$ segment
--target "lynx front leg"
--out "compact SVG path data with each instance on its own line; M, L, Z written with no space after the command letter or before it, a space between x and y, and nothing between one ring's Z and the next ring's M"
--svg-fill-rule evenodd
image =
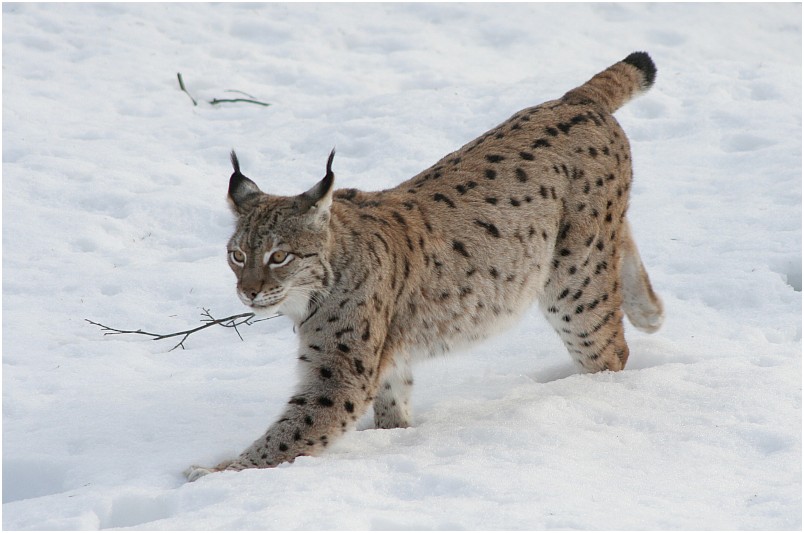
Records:
M303 379L297 392L290 400L281 418L235 460L225 462L213 468L193 467L184 472L190 482L209 473L225 470L237 471L250 468L269 468L285 462L292 462L296 457L304 455L316 455L352 427L360 416L368 409L377 387L376 365L370 356L354 350L346 358L344 350L339 349L329 355L316 354L302 355ZM309 345L312 350L324 350L316 345ZM339 344L339 348L345 348L345 344Z
M411 422L410 398L413 384L413 380L409 362L405 361L396 362L388 371L383 383L379 389L374 404L374 412L375 428L380 429L405 428L409 426Z

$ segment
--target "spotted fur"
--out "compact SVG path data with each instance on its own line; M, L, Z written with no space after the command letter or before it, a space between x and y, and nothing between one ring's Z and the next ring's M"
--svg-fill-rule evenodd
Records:
M294 319L299 337L300 381L281 418L236 459L211 468L192 467L186 474L192 480L211 471L272 467L301 455L317 455L351 427L372 404L377 428L407 427L411 421L412 363L480 340L514 322L532 303L537 301L575 362L585 371L621 370L630 355L623 334L623 311L640 330L656 331L664 320L661 300L654 294L625 219L632 177L631 154L627 137L611 113L654 82L656 69L647 53L637 51L556 100L522 111L404 183L386 191L333 190L332 154L323 180L302 195L287 198L265 194L241 172L235 155L228 199L239 220L229 244L229 262L237 277L237 292L242 301L256 310L282 313Z

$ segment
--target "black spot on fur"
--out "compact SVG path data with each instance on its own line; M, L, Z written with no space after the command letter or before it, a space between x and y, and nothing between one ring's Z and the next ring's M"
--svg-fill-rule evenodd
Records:
M343 329L336 332L335 334L336 338L340 339L345 334L353 332L355 330L351 327L348 327Z
M529 161L533 161L534 157L532 153L521 151L523 152L519 152L520 157L525 160Z
M349 401L345 401L344 406L345 410L350 413L353 413L355 408L354 404L353 403Z
M528 177L526 173L523 169L519 168L518 167L515 171L516 176L518 180L519 181L523 183L528 181Z
M587 116L583 115L575 115L577 116L572 117L570 121L573 125L576 125L587 122L589 119Z
M335 404L334 403L332 399L324 396L317 398L317 404L324 407L331 407Z
M486 160L491 163L498 163L504 160L504 156L491 154L489 154L485 156Z
M500 237L499 231L495 225L491 223L486 222L479 220L475 220L475 223L479 226L485 229L488 233L494 237Z
M456 186L456 191L457 189L460 194L464 194L477 186L477 183L473 181L469 181L464 185L460 185Z
M608 265L606 261L601 261L596 265L595 274L598 275L603 271L608 269Z
M465 257L470 257L469 253L467 251L463 242L455 240L453 240L452 244L453 250L454 250Z
M542 138L538 139L532 144L532 148L536 149L537 148L546 148L551 146L549 142L545 139ZM548 128L548 132L549 134L549 130L555 131L557 136L557 131L553 128Z
M486 197L485 200L488 203L492 205L496 205L498 203L498 199L494 197Z
M454 208L455 208L455 204L454 203L451 199L444 195L440 193L436 193L433 197L434 201L438 202L440 201L446 203L449 207Z
M492 180L496 179L496 171L492 169L485 169L484 174L484 175L487 179Z
M393 211L392 214L393 218L401 225L403 226L407 226L407 222L406 221L402 215L395 211Z
M328 368L324 367L323 366L320 370L320 374L322 378L327 379L331 378L333 375L332 370Z

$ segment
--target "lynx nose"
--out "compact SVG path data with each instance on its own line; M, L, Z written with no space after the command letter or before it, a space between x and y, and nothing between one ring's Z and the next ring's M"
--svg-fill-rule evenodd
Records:
M242 287L240 292L243 296L251 301L255 300L259 294L260 291L256 288Z
M242 296L252 302L258 297L262 289L263 281L258 273L253 272L249 270L245 270L239 281L239 289Z

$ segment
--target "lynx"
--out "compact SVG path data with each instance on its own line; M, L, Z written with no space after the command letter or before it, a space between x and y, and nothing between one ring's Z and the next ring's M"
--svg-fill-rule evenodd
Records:
M536 301L582 371L622 370L630 353L623 334L623 313L640 331L655 332L663 322L663 304L654 292L634 242L626 216L632 172L629 142L612 113L633 97L653 86L657 68L646 52L635 52L556 100L524 110L397 187L382 191L334 190L333 150L323 179L300 196L282 197L264 193L242 173L235 152L227 199L237 218L236 230L228 244L228 261L237 278L237 295L244 304L258 311L283 314L294 320L299 339L300 380L280 419L238 457L211 468L191 467L184 473L192 481L210 472L272 467L300 456L319 454L356 423L372 404L376 428L404 428L411 424L412 363L479 341L512 323Z

